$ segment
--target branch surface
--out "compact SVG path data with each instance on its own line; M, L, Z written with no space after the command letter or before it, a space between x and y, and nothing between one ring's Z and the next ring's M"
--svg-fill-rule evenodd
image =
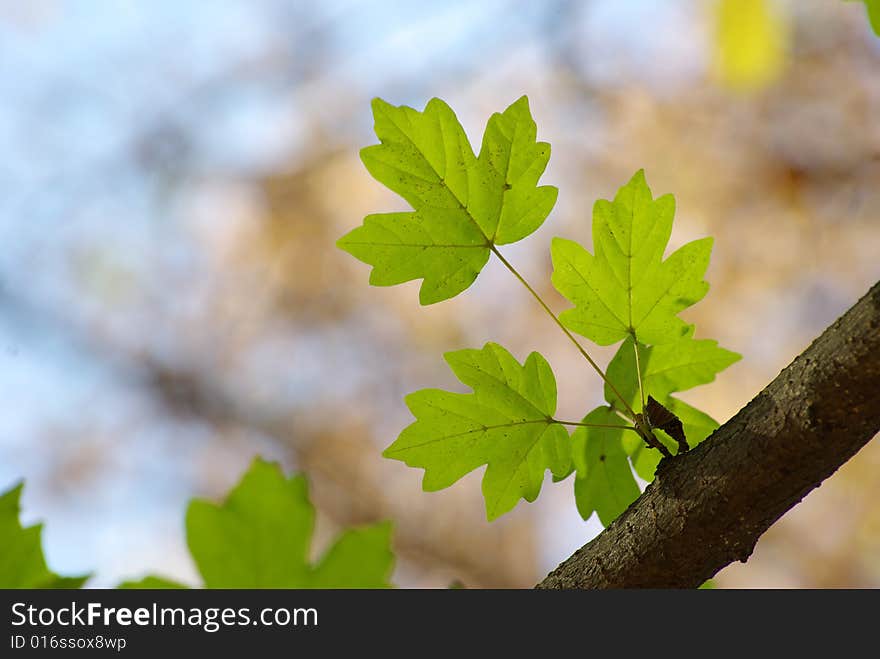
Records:
M556 589L583 588L695 588L731 562L748 560L760 535L854 455L880 431L880 281L738 413L692 451L661 461L654 480L637 500L604 531L552 571L537 587Z

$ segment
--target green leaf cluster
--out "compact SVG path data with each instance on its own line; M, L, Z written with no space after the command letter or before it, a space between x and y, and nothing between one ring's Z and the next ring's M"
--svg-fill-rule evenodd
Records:
M448 487L471 471L486 466L482 487L488 520L511 510L519 500L535 501L548 470L557 482L575 471L575 500L584 519L594 512L607 525L640 494L633 470L649 481L660 457L644 441L670 441L661 430L652 430L642 405L649 395L678 417L692 446L708 436L717 424L712 418L671 395L714 380L715 375L740 357L707 339L694 339L694 329L678 313L702 299L709 289L705 277L713 240L707 237L686 244L666 257L676 205L671 194L654 199L641 170L609 200L598 200L593 208L592 253L574 241L555 238L551 247L554 287L574 305L557 317L497 248L530 235L543 223L556 201L557 189L537 184L549 161L550 145L540 141L525 96L488 120L479 155L475 155L455 114L442 100L432 98L423 111L373 100L375 131L380 143L360 151L369 174L410 203L413 211L370 215L336 244L372 267L370 282L383 287L421 278L420 300L425 305L451 298L470 286L493 253L529 291L605 381L605 402L578 422L556 420L556 380L546 359L533 351L522 364L498 344L446 353L446 362L471 394L424 388L405 398L415 419L383 453L424 471L423 489L432 491ZM576 333L600 345L622 344L603 374L576 337ZM571 437L564 426L577 426Z
M741 358L738 354L719 347L716 341L694 339L694 328L677 315L703 298L709 287L703 279L709 261L712 244L711 237L688 242L664 259L672 228L675 204L671 194L654 198L641 169L617 193L613 200L599 200L594 204L592 225L593 253L570 240L554 239L551 250L554 267L552 281L559 292L575 305L559 316L565 327L603 346L623 341L606 369L605 398L609 406L598 408L584 418L584 422L608 421L631 410L641 414L643 401L650 395L680 419L691 447L706 438L718 425L714 419L670 394L714 381L716 374ZM627 456L639 477L651 481L661 455L647 446L636 433L584 426L574 432L575 496L580 514L587 519L595 510L603 524L607 525L639 495L639 489L626 460ZM653 430L662 443L669 438L660 430Z

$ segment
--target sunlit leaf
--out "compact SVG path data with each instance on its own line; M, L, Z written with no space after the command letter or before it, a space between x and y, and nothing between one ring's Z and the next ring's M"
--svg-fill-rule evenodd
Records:
M406 200L414 211L368 215L362 225L341 238L336 245L373 267L369 283L379 286L389 286L421 278L420 303L425 305L451 298L469 287L489 259L492 246L515 242L533 233L543 222L556 202L557 188L537 185L550 157L550 144L536 141L536 127L530 113L527 97L523 96L501 113L494 113L487 123L479 156L475 156L463 129L450 106L434 97L421 112L406 106L394 106L378 98L373 101L375 132L381 143L361 150L361 158L371 175Z
M473 389L472 395L434 389L424 389L408 395L405 401L416 419L382 455L404 461L407 465L425 469L423 487L427 492L446 488L468 473L484 465L488 465L482 483L488 519L493 519L512 509L520 498L533 502L538 497L547 468L560 477L568 474L571 457L570 439L566 430L552 419L556 409L556 382L549 365L540 354L533 351L522 365L500 345L488 342L481 350L470 349L446 353L446 360L458 378Z
M552 281L559 292L576 306L561 313L560 319L565 326L601 345L609 345L631 336L646 344L659 344L675 340L687 334L688 325L676 314L699 301L706 293L709 285L702 279L709 262L712 238L705 238L688 243L663 260L672 225L675 204L671 194L654 200L641 169L618 192L613 201L600 200L594 205L592 226L594 255L573 241L555 238L551 248L554 267Z
M651 395L665 405L670 393L685 391L697 386L713 382L717 374L742 358L739 354L720 347L716 341L708 339L694 339L692 327L685 336L673 342L648 347L639 343L639 364L641 368L643 386L645 395ZM641 405L635 354L632 339L627 339L620 347L608 366L606 374L618 391L634 409L640 410ZM606 383L604 395L608 403L617 404L617 397Z
M653 396L681 421L688 444L692 448L704 440L718 427L718 423L708 415L670 395L713 381L718 373L740 359L740 355L720 347L715 340L694 340L692 327L685 336L674 342L650 347L638 344L644 392L646 396ZM640 410L641 406L635 355L632 339L627 339L620 347L608 366L606 374L630 405ZM636 433L626 433L623 438L623 449L629 454L636 473L646 481L651 481L662 456L655 450L649 449ZM605 387L606 400L613 405L619 404L610 387ZM665 441L667 436L658 430L657 437L671 448L676 445Z

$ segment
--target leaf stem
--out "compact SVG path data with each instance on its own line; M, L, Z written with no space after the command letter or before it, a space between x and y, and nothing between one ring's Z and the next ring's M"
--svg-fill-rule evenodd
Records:
M506 267L532 295L544 310L553 320L556 324L576 347L580 353L600 376L625 407L628 412L635 418L636 413L601 369L589 355L584 348L568 329L564 326L556 315L533 288L507 260L498 250L495 245L490 243L489 247L492 251Z
M645 397L643 387L642 374L640 364L639 352L638 347L638 342L633 335L633 343L635 356L635 360L641 403L643 413L645 410Z
M562 425L566 425L584 427L609 428L616 429L621 429L639 431L635 426L629 425L601 424L558 420L554 419L555 422Z

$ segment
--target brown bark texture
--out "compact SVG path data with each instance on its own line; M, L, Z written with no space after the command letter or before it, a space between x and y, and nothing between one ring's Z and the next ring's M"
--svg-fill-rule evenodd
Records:
M548 589L593 588L696 588L731 562L748 560L760 535L854 455L880 431L880 285L879 281L738 413L693 450L661 461L654 479L641 496L604 531L553 570L537 587Z

